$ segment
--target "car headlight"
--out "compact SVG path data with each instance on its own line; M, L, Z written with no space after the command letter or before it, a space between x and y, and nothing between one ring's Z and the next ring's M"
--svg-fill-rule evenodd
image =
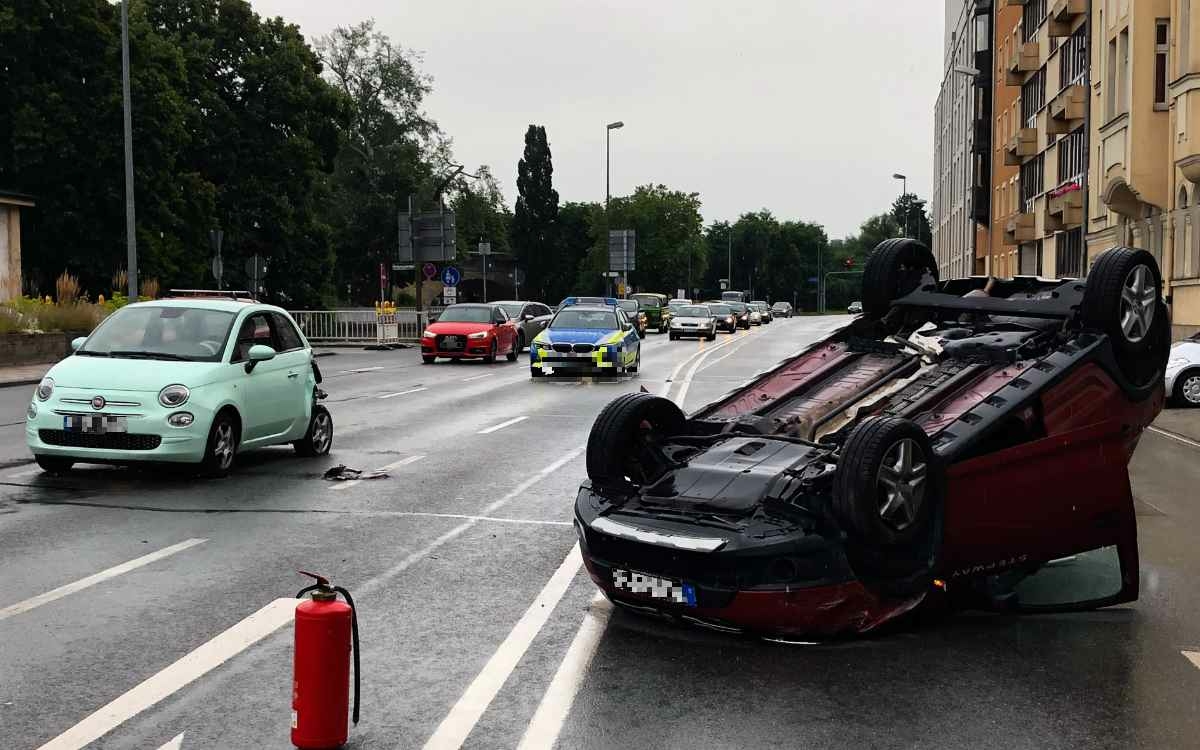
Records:
M36 395L39 400L44 401L48 400L53 393L54 385L54 380L49 377L44 377L39 383L36 389Z
M532 344L532 349L547 350L551 348L551 344L544 342L535 340Z
M177 412L170 415L167 420L170 425L176 427L186 427L191 425L194 421L194 415L188 412Z
M173 384L166 387L161 390L158 396L159 403L163 406L169 408L176 407L186 403L190 395L190 390L185 386L178 384Z
M27 410L27 419L33 419L37 417L38 411L35 401L31 401L29 406Z
M486 338L490 334L487 330L474 333L468 334L467 338L477 340Z
M726 323L732 323L734 322L734 318L731 316L730 316L726 318Z
M422 336L424 338L434 338L436 334L432 331L427 329L423 331Z

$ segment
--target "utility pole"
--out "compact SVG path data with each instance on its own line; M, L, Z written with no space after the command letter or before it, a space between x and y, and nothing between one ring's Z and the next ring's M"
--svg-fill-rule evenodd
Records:
M128 7L130 0L121 0L122 84L123 102L124 154L126 219L128 299L133 302L138 300L138 280L133 162L132 147L130 64L128 16Z
M901 196L902 200L907 194L906 175L897 173L893 175L894 179L902 180L902 192ZM902 205L905 210L903 232L905 238L909 237L909 214L908 207Z
M732 264L732 230L733 226L731 222L728 227L727 237L728 243L727 253L728 259L728 283L731 290L733 285Z

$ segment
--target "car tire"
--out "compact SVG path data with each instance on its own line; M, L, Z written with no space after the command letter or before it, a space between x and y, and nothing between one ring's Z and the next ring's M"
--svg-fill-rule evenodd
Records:
M483 361L488 364L495 363L497 354L497 344L495 339L493 337L490 354L483 357Z
M833 511L849 535L870 548L910 545L928 537L941 489L940 470L928 436L916 423L905 419L886 417L868 417L851 431L842 448L834 481Z
M647 329L638 329L637 334L639 339L645 339L647 335Z
M627 368L627 372L631 373L635 375L640 372L640 346L635 357L635 362L631 367Z
M1156 384L1163 376L1169 355L1170 335L1166 306L1161 302L1162 281L1157 262L1149 252L1126 247L1118 247L1105 252L1096 259L1088 273L1080 313L1083 325L1101 331L1108 336L1119 367L1131 384L1142 391Z
M526 346L525 335L522 329L518 334L516 344L516 352L519 354L525 350Z
M532 378L541 378L545 377L544 371L540 369L531 367L530 372Z
M436 360L436 356L422 356L422 362L427 365L434 364Z
M669 334L669 340L673 341L678 339L677 333L671 332Z
M331 415L323 405L316 405L313 411L308 428L303 438L292 443L295 452L302 457L318 457L328 454L332 446L333 432L333 423Z
M511 347L509 352L505 355L508 362L515 362L517 359L520 350L517 348L517 344L514 342L513 346Z
M938 264L932 253L922 242L907 238L887 239L878 245L871 253L866 262L862 279L862 307L868 318L877 319L884 317L890 310L893 302L915 290L927 281L938 282Z
M1173 397L1176 404L1182 407L1193 408L1200 408L1200 369L1193 369L1182 372L1178 375L1175 382Z
M593 424L588 440L586 452L587 474L594 484L601 487L622 488L641 485L654 481L666 467L666 459L653 448L653 441L681 433L686 421L685 416L675 403L665 398L642 392L621 395L604 407Z
M67 473L73 466L75 462L71 459L62 457L42 455L35 455L35 460L38 466L46 473L54 475Z
M237 422L227 410L217 414L211 425L201 466L201 472L208 477L225 477L232 468L236 455L239 436L239 427Z

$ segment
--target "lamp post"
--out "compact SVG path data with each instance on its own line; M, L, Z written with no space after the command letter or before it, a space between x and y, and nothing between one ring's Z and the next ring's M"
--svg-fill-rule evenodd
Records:
M134 179L132 149L130 63L128 16L128 7L130 0L122 0L121 5L122 84L123 109L125 190L126 216L128 297L129 301L138 301L138 276L135 226Z
M615 121L606 125L606 181L605 204L605 214L606 224L609 224L610 181L610 165L611 133L613 130L623 128L625 124L621 121ZM611 277L606 277L606 289L611 293ZM611 230L611 226L607 227Z
M895 173L892 178L902 181L902 189L901 198L907 195L906 179L906 175ZM908 210L905 206L904 225L903 229L905 238L909 237L908 224Z

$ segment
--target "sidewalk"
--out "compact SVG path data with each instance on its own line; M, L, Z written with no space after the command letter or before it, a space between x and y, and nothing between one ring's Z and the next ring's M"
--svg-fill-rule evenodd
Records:
M31 385L37 384L54 363L40 363L40 364L0 367L0 387Z

